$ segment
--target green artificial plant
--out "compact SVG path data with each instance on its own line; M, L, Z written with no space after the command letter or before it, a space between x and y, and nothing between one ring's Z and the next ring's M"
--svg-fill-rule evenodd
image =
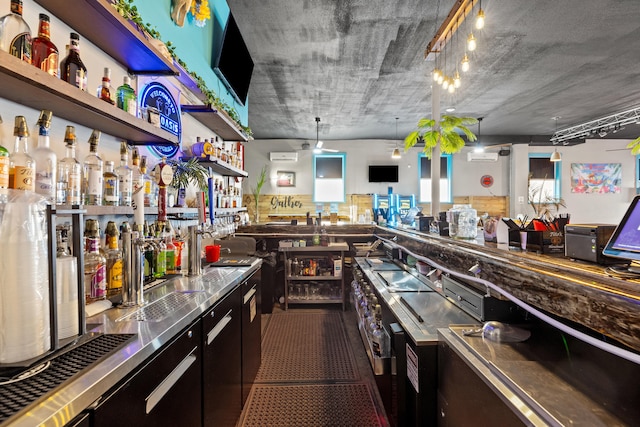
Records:
M171 186L177 189L183 188L186 189L191 183L201 191L206 191L208 184L207 180L209 176L208 169L194 157L186 161L170 159L166 162L173 168L174 174L171 184Z
M460 132L464 134L469 141L476 141L476 135L466 126L478 123L477 119L469 117L460 117L448 115L443 115L438 123L435 119L424 118L420 119L417 125L417 129L409 134L404 141L404 147L406 152L420 140L424 141L424 146L423 151L428 158L431 158L433 150L439 142L442 154L453 154L459 152L465 145L465 141L461 136Z
M631 153L632 155L636 155L640 154L640 137L639 137L634 140L630 142L627 146L627 148L631 149Z
M254 216L256 224L259 220L259 198L262 188L266 181L266 177L267 169L264 165L260 173L257 178L256 185L251 188L252 194L254 197L255 209Z

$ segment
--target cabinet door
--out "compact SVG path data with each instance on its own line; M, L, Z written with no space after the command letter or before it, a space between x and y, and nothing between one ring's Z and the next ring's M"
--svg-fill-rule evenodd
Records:
M261 273L258 269L242 286L242 405L245 403L261 364Z
M136 373L129 379L119 386L98 405L94 412L93 427L112 427L116 425L143 426L202 426L201 401L201 357L200 352L201 324L199 320L182 332L169 344L159 351Z
M241 395L241 290L239 286L238 288L221 300L203 316L203 363L202 367L203 389L203 418L205 426L235 426L242 410Z

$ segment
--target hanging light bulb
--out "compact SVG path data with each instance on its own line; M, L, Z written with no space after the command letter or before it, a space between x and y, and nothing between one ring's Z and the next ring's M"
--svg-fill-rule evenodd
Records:
M450 76L449 78L450 82L449 81L448 92L450 93L454 93L456 88L453 80Z
M398 117L395 118L396 122L396 145L392 153L392 159L399 159L401 158L401 154L399 149L397 145L398 135Z
M442 85L444 80L444 76L441 72L438 77L437 82L440 85Z
M437 82L439 77L440 77L441 71L439 68L434 68L433 75L433 80Z
M470 51L474 51L476 48L476 40L473 34L474 33L470 33L467 40L467 49Z
M461 68L463 72L467 72L469 70L470 66L470 62L468 57L466 53L465 54L461 62Z
M456 70L453 80L453 84L454 88L458 89L461 85L461 80L459 72Z
M449 86L449 77L445 77L443 80L442 87L446 90Z
M477 29L481 29L484 28L485 22L485 14L483 8L482 10L481 0L480 1L479 5L480 5L479 11L477 15L476 22L475 24Z

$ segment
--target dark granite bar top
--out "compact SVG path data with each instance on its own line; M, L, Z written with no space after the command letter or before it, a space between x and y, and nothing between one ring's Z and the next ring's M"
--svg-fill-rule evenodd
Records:
M640 281L614 278L605 274L603 266L568 259L561 256L553 256L521 251L516 249L501 249L494 244L460 240L412 231L378 227L375 234L386 239L395 238L396 243L439 264L459 273L469 275L468 269L476 263L480 270L476 277L489 281L522 301L547 313L563 318L594 331L596 335L601 334L614 339L636 351L640 351ZM485 287L479 287L483 292Z

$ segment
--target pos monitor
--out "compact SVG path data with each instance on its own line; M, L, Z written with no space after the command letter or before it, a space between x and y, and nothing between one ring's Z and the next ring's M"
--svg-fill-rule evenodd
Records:
M640 261L640 195L634 196L634 198L621 221L610 238L603 251L604 255L621 259L626 260L632 263ZM628 271L634 273L640 273L640 267L628 267Z

